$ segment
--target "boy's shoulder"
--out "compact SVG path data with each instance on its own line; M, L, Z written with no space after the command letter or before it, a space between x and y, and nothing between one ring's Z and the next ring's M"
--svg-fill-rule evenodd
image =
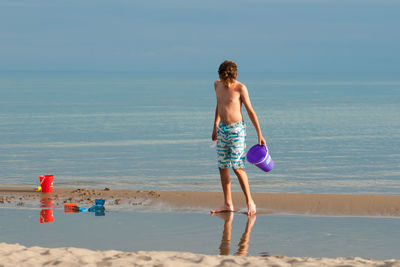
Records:
M222 85L223 84L221 80L215 80L214 82L214 86L217 86L221 84Z
M236 90L240 90L247 89L247 87L242 83L236 80L235 88ZM224 86L224 83L220 80L215 80L214 83L214 87L217 88L219 86Z
M237 88L239 89L243 89L247 87L242 83L238 81L237 82Z

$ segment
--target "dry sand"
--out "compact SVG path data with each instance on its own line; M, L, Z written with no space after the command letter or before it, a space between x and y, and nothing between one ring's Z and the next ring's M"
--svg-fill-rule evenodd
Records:
M36 205L40 201L52 201L54 205L62 207L66 203L80 203L89 204L93 203L95 198L101 198L106 199L106 205L111 206L125 205L134 206L141 206L145 205L149 206L166 205L171 208L181 209L202 210L215 208L221 205L223 200L223 196L221 192L201 192L179 191L147 191L103 189L80 189L58 188L51 193L45 194L41 192L35 192L33 188L21 187L0 187L0 207L26 206L30 203ZM319 215L348 216L400 216L400 196L376 195L319 194L271 193L252 193L257 205L258 214L273 213L285 213ZM245 209L246 205L244 199L243 194L239 192L233 192L233 198L236 210Z
M173 267L188 266L387 266L395 267L400 265L400 260L388 260L382 261L359 258L338 258L334 259L324 258L301 258L280 256L262 257L258 257L250 256L246 257L230 256L219 256L196 254L185 252L140 251L136 252L124 252L112 250L106 251L95 251L86 249L74 248L52 248L32 247L28 248L17 244L12 244L0 243L0 266L88 266L169 266Z

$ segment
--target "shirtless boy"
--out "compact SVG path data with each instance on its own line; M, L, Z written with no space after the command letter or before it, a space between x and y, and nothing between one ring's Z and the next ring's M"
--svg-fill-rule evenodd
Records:
M250 216L256 214L256 206L251 195L247 175L244 169L245 151L246 126L243 120L241 109L243 103L247 111L248 115L254 126L258 135L258 143L266 145L266 142L262 135L256 114L252 107L246 86L236 80L237 76L237 65L232 61L224 61L220 66L218 72L220 80L215 81L214 84L217 100L213 130L212 135L212 140L217 142L218 165L219 169L221 182L224 195L224 205L215 210L211 210L211 213L226 212L233 212L234 210L231 193L231 185L229 172L229 168L232 167L238 179L247 202L248 210L247 214Z

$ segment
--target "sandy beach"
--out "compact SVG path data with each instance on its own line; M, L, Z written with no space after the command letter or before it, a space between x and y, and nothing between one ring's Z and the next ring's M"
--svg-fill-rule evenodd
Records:
M46 265L69 266L214 266L400 266L400 260L395 259L381 260L375 260L356 257L352 258L329 258L291 257L276 255L265 257L250 256L244 257L195 254L187 252L151 251L125 252L113 250L103 251L72 247L58 248L28 247L17 244L0 243L0 266L42 266ZM0 208L37 207L41 202L52 203L53 207L62 208L65 203L79 203L83 204L92 203L97 198L106 199L106 208L129 207L133 208L138 207L149 208L166 207L170 209L206 212L210 209L219 205L223 199L221 192L158 191L127 190L74 188L57 188L51 193L35 192L34 188L24 187L0 187ZM400 196L374 195L310 194L268 193L253 193L260 215L267 214L288 213L295 214L341 216L386 216L395 217L400 216ZM241 193L234 193L233 197L236 210L245 210L245 203Z
M0 187L0 207L24 206L33 203L37 203L41 200L52 201L55 206L61 207L66 203L84 203L88 204L93 203L94 199L101 198L105 199L108 206L130 205L131 206L159 206L166 205L170 208L181 209L202 210L215 208L221 204L223 200L223 196L221 192L164 191L122 190L115 190L111 188L99 189L75 188L77 189L65 188L55 188L52 193L35 192L34 188L24 187ZM400 196L380 195L359 195L337 194L306 194L284 193L252 193L258 208L258 214L281 213L303 214L312 215L347 216L400 216ZM233 192L233 198L235 206L235 210L245 210L245 202L242 193L238 192Z
M17 244L10 244L0 243L0 254L1 266L45 266L49 265L64 266L169 266L173 267L184 266L393 266L391 267L400 266L400 260L388 260L382 261L359 258L338 258L334 259L324 258L304 258L279 256L261 257L248 256L248 257L206 255L183 252L151 251L125 252L112 250L106 251L97 251L79 248L52 248L32 247L28 248Z

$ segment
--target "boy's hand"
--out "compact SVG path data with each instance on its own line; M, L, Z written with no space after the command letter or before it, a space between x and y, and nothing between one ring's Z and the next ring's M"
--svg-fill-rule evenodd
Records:
M259 135L261 136L258 136L258 143L259 145L263 145L267 146L266 140L265 140L263 136Z
M211 139L212 137L212 141L216 141L217 139L217 131L215 130L213 130L212 135Z

